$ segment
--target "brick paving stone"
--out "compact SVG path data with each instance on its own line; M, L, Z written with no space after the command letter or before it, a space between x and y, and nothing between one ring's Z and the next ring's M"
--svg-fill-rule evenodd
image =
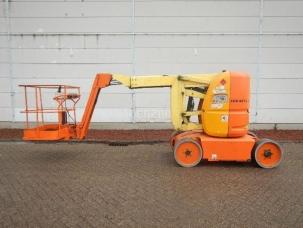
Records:
M270 170L260 169L249 163L237 163L233 162L213 163L203 162L194 168L188 169L179 167L175 162L169 145L165 143L159 143L148 145L112 146L104 144L66 143L11 143L1 142L0 147L0 227L303 227L303 143L284 143L285 153L285 158L280 167Z

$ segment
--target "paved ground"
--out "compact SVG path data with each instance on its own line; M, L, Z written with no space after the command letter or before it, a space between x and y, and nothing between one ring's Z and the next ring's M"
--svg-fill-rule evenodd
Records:
M118 226L141 227L303 227L303 144L295 143L283 143L286 151L285 160L279 168L271 170L266 170L254 167L250 164L228 163L203 163L197 167L190 169L181 168L176 165L168 145L164 143L149 145L111 146L100 144L75 143L71 144L63 143L55 144L11 143L1 142L0 148L0 227L114 227Z

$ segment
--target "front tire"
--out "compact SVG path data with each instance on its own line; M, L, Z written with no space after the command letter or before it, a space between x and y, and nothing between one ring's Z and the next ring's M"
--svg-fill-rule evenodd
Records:
M176 141L176 145L174 147L174 156L176 161L180 166L185 167L193 167L195 166L201 161L203 154L201 146L198 142L190 138L183 138L183 139Z
M282 160L283 156L283 151L281 146L276 142L272 140L268 139L261 139L256 143L254 148L253 151L253 157L255 161L259 167L268 169L273 168L279 166Z

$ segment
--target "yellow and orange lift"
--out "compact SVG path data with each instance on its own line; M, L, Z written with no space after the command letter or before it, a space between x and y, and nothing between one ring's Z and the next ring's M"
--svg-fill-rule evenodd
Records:
M22 139L32 141L55 140L83 140L87 133L99 94L102 89L112 85L122 84L131 89L141 88L170 87L171 119L175 131L170 140L176 162L183 167L192 167L198 164L201 160L216 161L231 161L248 162L254 160L261 168L273 168L279 165L283 156L283 150L277 142L269 139L261 139L249 131L250 76L244 73L224 71L219 73L209 74L159 75L143 76L128 76L117 74L101 73L96 75L82 118L81 122L76 122L76 105L80 98L80 87L64 85L23 85L25 93L25 100L26 128ZM57 90L56 94L53 98L57 105L56 109L44 108L42 100L43 90ZM44 120L45 113L56 113L58 119L57 123L47 124ZM29 108L29 89L34 94L35 100L34 108ZM34 114L37 124L33 127L29 126L29 114ZM73 122L68 122L69 117Z

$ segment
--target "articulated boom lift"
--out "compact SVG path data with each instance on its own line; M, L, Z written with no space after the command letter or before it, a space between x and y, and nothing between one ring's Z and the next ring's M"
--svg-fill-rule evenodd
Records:
M202 159L210 161L239 161L244 162L255 160L260 167L267 168L273 168L279 165L282 159L283 153L282 149L277 142L267 139L260 139L255 135L248 131L249 119L250 80L248 74L224 71L220 73L210 74L166 75L140 76L128 76L117 74L100 73L96 75L85 109L81 122L77 124L75 106L80 98L80 88L66 85L21 85L25 89L26 121L27 127L24 131L24 140L59 140L84 139L87 133L93 112L101 89L113 85L122 84L131 89L141 88L170 87L171 118L175 131L170 140L176 162L183 167L192 167L198 164ZM57 104L57 109L48 109L43 107L41 90L53 89L58 91L53 99ZM45 124L44 119L44 113L58 113L58 124ZM33 89L35 96L35 108L30 109L28 103L28 89ZM31 113L35 114L37 126L29 128L29 117ZM71 118L73 122L67 122Z

